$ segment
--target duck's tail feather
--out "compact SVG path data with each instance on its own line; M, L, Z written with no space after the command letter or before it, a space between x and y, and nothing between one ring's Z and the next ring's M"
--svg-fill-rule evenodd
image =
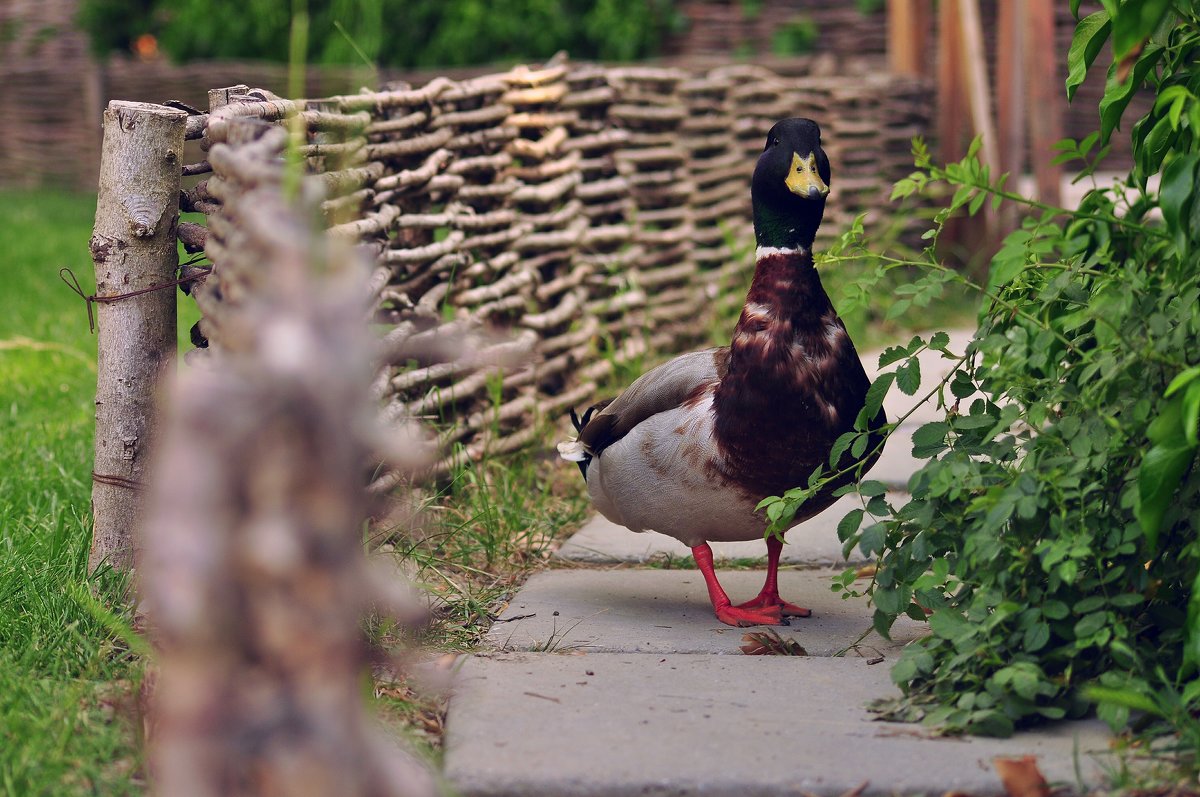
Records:
M592 460L592 455L577 437L557 444L557 449L561 458L565 460L575 462L586 480L588 463ZM576 412L574 408L570 409L569 414L572 424L577 433L581 433L591 419L593 415L600 405L594 405L586 410L581 418Z
M557 449L561 458L565 460L580 463L585 463L590 460L591 456L586 450L581 442L577 438L557 443Z

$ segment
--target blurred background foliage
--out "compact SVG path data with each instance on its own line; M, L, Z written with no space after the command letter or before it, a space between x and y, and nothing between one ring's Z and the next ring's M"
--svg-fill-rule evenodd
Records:
M288 30L295 12L306 10L309 18L310 64L359 64L365 59L380 67L464 66L485 63L544 59L563 49L578 59L633 60L657 55L666 36L687 24L684 16L673 0L308 0L307 4L278 0L82 0L79 17L97 55L139 50L139 39L150 42L176 62L201 59L250 59L287 62Z

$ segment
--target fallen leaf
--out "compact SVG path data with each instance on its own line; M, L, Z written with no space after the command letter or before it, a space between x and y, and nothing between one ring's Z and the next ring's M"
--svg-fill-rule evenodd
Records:
M773 630L743 634L741 649L744 654L752 655L808 656L807 651L794 639L785 639L781 637Z
M993 764L1009 797L1049 797L1050 791L1047 782L1038 768L1036 756L1026 755L1026 756L1009 758L997 757L993 759Z

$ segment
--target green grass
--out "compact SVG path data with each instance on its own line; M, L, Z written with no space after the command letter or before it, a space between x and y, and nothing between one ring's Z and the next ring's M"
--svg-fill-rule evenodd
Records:
M95 206L95 196L45 191L0 191L0 251L6 256L6 285L0 293L0 480L0 795L140 794L144 790L137 697L144 663L126 649L108 618L124 616L125 584L111 572L89 577L90 501L96 342L88 330L86 304L59 280L59 268L71 267L87 294L95 290L88 245ZM422 520L417 526L372 532L392 544L416 579L442 599L433 623L416 641L436 649L469 650L521 575L544 560L552 537L576 526L587 511L578 475L532 454L472 464L460 470L444 490L424 496ZM438 745L438 702L400 685L381 683L374 690L388 724L433 753ZM179 334L181 349L189 349L188 330L197 316L193 302L181 296ZM372 638L384 648L398 641L394 627L368 625Z
M111 573L88 577L93 406L95 385L96 339L88 332L86 305L59 280L58 269L72 267L87 293L94 290L88 244L95 207L95 196L35 191L0 191L0 251L5 254L5 287L0 293L0 474L0 793L19 795L140 792L140 762L136 742L136 691L142 668L97 618L109 609L120 612L124 584ZM184 340L195 311L180 326Z
M375 530L375 539L391 546L421 587L439 598L433 624L418 642L443 650L471 650L519 579L548 559L554 541L575 530L589 513L583 482L574 468L564 468L557 459L548 459L532 449L508 457L467 464L453 474L445 487L418 498L418 521Z

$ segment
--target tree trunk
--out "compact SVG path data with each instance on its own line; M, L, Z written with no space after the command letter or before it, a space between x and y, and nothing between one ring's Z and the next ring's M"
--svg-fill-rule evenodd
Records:
M153 437L153 403L159 379L174 362L176 351L176 298L173 286L106 303L103 299L171 283L178 265L176 233L186 112L146 103L111 101L104 115L97 209L90 246L95 268L98 335L95 451L92 502L94 529L89 565L92 570L104 563L126 570L132 561L133 531L139 515L147 449Z

